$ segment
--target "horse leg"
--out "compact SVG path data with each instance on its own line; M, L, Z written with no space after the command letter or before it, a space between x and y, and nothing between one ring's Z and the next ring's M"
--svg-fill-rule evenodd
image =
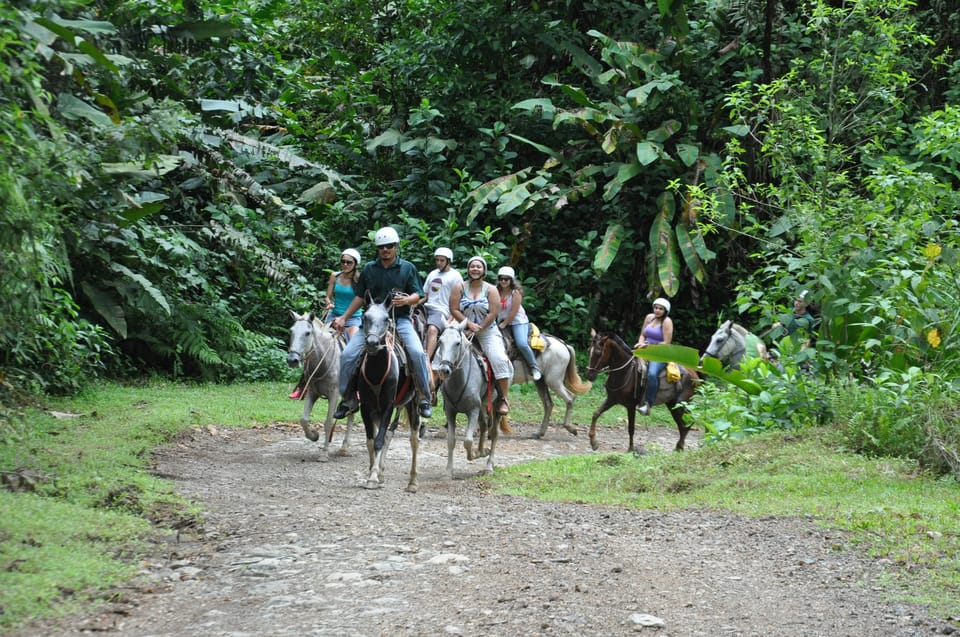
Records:
M310 425L310 418L311 412L316 400L316 396L311 387L307 387L305 390L307 393L304 403L304 407L299 422L307 439L313 442L319 441L319 432Z
M535 439L542 439L546 434L553 408L553 401L546 383L543 378L535 383L535 385L543 406L544 415L539 430L534 436Z
M378 405L378 409L370 414L369 421L366 413L364 416L365 423L371 423L367 426L368 442L368 448L371 454L371 462L370 471L365 485L365 489L375 489L380 487L384 480L385 466L385 440L393 412L392 406ZM371 430L375 422L377 428L374 436ZM387 402L380 395L379 402Z
M453 460L456 443L456 413L455 408L449 401L445 399L444 404L444 408L446 419L446 432L448 456L447 457L446 474L448 478L453 479Z
M679 433L679 438L674 451L683 451L685 447L685 438L690 429L690 428L684 421L683 416L685 412L685 409L682 405L675 403L667 405L672 417L677 425Z
M406 491L410 493L417 493L419 488L418 481L417 462L420 426L419 408L415 400L411 400L408 404L407 409L407 413L410 424L411 467L410 471L410 475Z
M627 405L626 409L628 413L628 453L631 452L638 453L635 448L634 443L635 430L636 412L635 404L633 405Z
M563 427L569 433L575 436L578 435L578 429L574 426L571 425L573 413L573 404L575 396L562 384L554 388L555 393L565 402L565 411Z
M488 454L485 468L483 474L492 474L494 470L494 460L495 448L499 435L499 428L492 422L491 418L486 418L484 413L478 413L478 418L480 422L481 432L481 438L484 431L489 430L490 446L489 454ZM482 445L481 443L480 455L483 455Z
M467 425L464 438L464 446L468 461L473 461L479 457L479 453L475 453L473 447L475 431L478 425L479 411L479 407L475 407L467 411Z
M350 445L350 439L352 428L354 424L354 416L352 413L347 416L344 438L340 448L335 455L342 456L350 456L351 454L349 449ZM331 400L330 404L332 409L336 402ZM333 430L332 426L330 433L332 437Z
M608 394L601 405L592 415L591 424L589 434L590 443L592 450L596 451L599 447L599 443L596 437L596 425L598 418L612 406L616 403L612 400Z

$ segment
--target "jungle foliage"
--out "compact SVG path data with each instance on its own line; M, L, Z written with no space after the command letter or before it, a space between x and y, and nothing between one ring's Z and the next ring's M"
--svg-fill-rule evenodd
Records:
M960 175L960 113L957 109L960 29L956 0L826 2L681 0L653 3L588 0L548 2L413 0L391 3L359 2L40 0L0 6L0 365L5 397L74 392L92 377L160 374L214 381L284 378L281 350L288 309L317 308L332 264L344 246L371 256L369 236L379 225L393 224L403 237L402 254L427 271L434 246L450 245L460 265L474 252L517 269L527 289L526 305L539 324L580 346L598 321L633 334L654 295L673 297L678 342L699 348L721 318L735 317L760 331L770 326L800 288L812 290L824 318L811 364L826 384L908 375L907 393L933 386L952 392L959 372L957 186Z

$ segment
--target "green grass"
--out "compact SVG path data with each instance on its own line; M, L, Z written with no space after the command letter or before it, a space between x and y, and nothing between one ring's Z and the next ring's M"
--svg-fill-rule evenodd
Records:
M140 386L99 384L76 398L49 400L45 408L0 413L0 470L12 477L23 476L33 489L21 492L0 491L0 629L11 627L33 619L77 610L78 606L109 598L113 590L135 574L139 556L147 552L162 528L196 521L201 515L195 506L176 495L171 484L150 474L151 450L192 426L246 427L278 421L295 422L299 411L287 397L289 384L274 383L227 386L175 384L156 382Z
M287 398L293 382L218 386L154 382L139 386L98 384L77 398L47 400L46 409L77 415L61 419L42 409L0 413L0 471L32 477L33 492L0 492L0 631L36 618L75 611L108 598L132 577L161 531L149 521L168 526L202 520L202 512L176 495L171 484L150 474L151 451L191 427L250 427L273 422L295 423L301 407ZM522 466L500 468L489 481L503 492L543 499L651 509L706 509L731 511L745 515L813 516L822 525L847 531L858 551L890 560L887 579L890 595L918 600L943 617L960 617L960 489L955 481L931 479L918 472L913 464L891 460L872 460L843 452L825 429L789 434L773 434L679 454L668 452L641 456L599 453L564 457ZM534 386L511 388L511 420L539 423L542 411ZM574 421L583 432L603 398L602 384L576 399ZM626 412L615 406L601 417L598 426L615 430L626 441ZM644 427L660 424L675 429L667 411L658 407L650 418L638 417L638 443L644 439ZM557 402L552 421L562 419L564 406ZM441 423L439 412L431 422Z

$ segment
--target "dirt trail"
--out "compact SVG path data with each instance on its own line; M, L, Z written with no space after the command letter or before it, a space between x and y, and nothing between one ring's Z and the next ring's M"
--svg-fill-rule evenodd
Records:
M454 481L443 478L447 443L432 430L421 446L420 493L405 493L410 448L405 431L392 442L386 485L372 492L362 488L367 460L361 433L354 436L351 456L318 463L316 445L305 440L297 427L279 424L254 431L204 427L158 453L156 470L206 509L204 528L188 530L145 568L145 583L94 616L31 628L17 636L98 634L149 637L196 635L211 637L333 635L619 635L631 633L671 636L915 636L947 633L950 628L908 605L885 602L875 584L880 565L847 551L845 537L800 519L750 519L704 512L665 513L539 502L493 494L472 478L483 464L467 462L458 442ZM587 438L552 429L544 441L530 438L536 426L519 424L514 435L501 437L498 465L563 454L590 452ZM638 433L648 447L673 448L676 431L642 427ZM624 451L625 430L601 429L601 451Z

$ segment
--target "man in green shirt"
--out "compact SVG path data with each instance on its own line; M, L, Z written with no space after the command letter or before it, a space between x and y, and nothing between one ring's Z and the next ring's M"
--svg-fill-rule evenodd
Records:
M429 418L432 414L429 370L421 340L413 326L410 316L411 309L415 307L424 295L417 268L410 262L398 256L399 236L394 228L387 226L377 231L375 238L377 258L365 264L355 287L355 296L343 315L333 321L333 327L340 331L352 314L362 306L367 295L376 301L391 299L396 330L403 343L419 396L418 408L421 417ZM340 357L340 381L341 401L334 415L338 420L356 411L359 407L353 380L363 345L363 338L351 338Z

